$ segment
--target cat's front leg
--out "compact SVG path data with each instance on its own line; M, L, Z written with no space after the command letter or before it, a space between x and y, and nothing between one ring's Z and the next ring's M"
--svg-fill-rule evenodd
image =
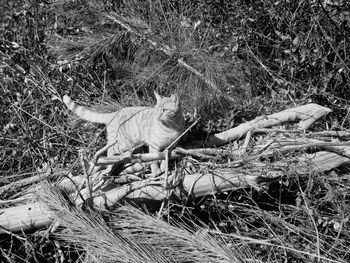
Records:
M155 161L151 163L151 171L153 176L157 176L161 174L162 172L159 166L159 161Z
M162 172L160 168L160 161L158 160L151 162L151 168L152 176L155 176L153 177L160 175ZM160 151L156 149L150 147L149 152L152 153L159 153Z

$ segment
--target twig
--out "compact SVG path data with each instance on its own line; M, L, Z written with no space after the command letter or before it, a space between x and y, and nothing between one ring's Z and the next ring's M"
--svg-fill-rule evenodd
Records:
M290 130L274 128L256 128L258 129L254 129L253 132L254 133L264 132L265 133L273 132L278 133L298 133L296 134L304 133L300 130Z
M89 173L92 173L100 156L101 156L101 154L105 152L114 145L115 145L117 141L114 142L110 143L109 143L105 146L99 150L95 153L93 158L91 162L90 161Z
M106 193L108 192L101 194L103 195L93 197L92 200L93 204L98 207L102 207L105 206L109 207L114 205L128 195L136 190L151 186L159 186L160 184L160 177L156 177L158 178L151 178L140 181L133 182L127 185L117 188L119 189L115 192L112 191L111 194ZM76 202L78 206L79 205L84 201L82 200L77 200Z
M215 159L219 156L217 155L228 155L232 154L228 151L223 150L219 149L212 148L194 149L186 149L179 147L177 147L172 151L178 154L185 155L190 155L198 158L207 159Z
M60 243L56 240L53 241L53 242L56 247L56 251L58 251L58 253L60 260L61 263L66 262L64 254L61 248Z
M158 215L158 219L160 219L162 212L164 208L166 202L169 197L169 193L167 182L168 184L169 173L168 169L169 165L169 150L168 148L164 150L165 154L165 173L164 188L165 192L166 190L166 195L162 202Z
M305 196L304 190L301 188L300 183L300 181L298 184L299 190L303 199L305 208L307 213L308 214L311 221L314 226L315 231L316 235L316 240L317 258L318 260L316 261L320 262L321 261L320 244L320 237L317 225L314 218L314 211L311 210L308 205L308 201ZM297 176L297 180L299 180L299 179Z
M335 27L339 33L343 35L343 37L347 39L348 42L350 42L350 40L344 32L344 31L339 28L339 27L333 20L330 16L326 9L324 7L321 0L319 0L317 1L322 10L329 20Z
M28 195L24 196L26 197L15 198L17 199L5 200L0 200L0 204L1 206L18 205L20 203L27 203L28 201ZM34 197L33 195L33 199L35 199Z
M180 140L182 136L188 132L193 126L197 124L200 119L201 118L197 118L184 132L180 135L164 150L165 156L165 173L164 190L166 191L166 195L163 201L162 202L158 215L158 219L160 219L160 218L166 202L169 197L170 193L170 192L168 189L168 184L167 186L168 180L168 168L170 151L168 150L170 149Z
M5 233L18 239L19 240L26 242L28 242L27 238L22 237L14 233L12 232L14 231L10 231L0 225L0 229L2 233ZM12 258L11 260L7 261L9 262L13 262Z
M346 121L349 120L350 110L350 108L347 108L347 113L345 117L344 117L342 122L340 126L342 128L343 128Z
M184 62L182 58L179 58L177 61L178 63L191 72L200 78L200 79L204 80L205 83L212 88L217 92L219 92L220 95L222 92L217 86L217 85L210 80L206 78L203 74L197 71L196 69Z
M346 146L350 146L350 142L319 142L315 143L308 143L297 145L289 145L278 148L276 148L272 149L267 152L252 156L244 159L245 162L247 162L264 157L268 157L277 153L281 154L290 151L300 150L304 150L308 148L321 148L335 153L344 157L350 158L342 149L334 148L335 147Z
M99 158L96 166L105 165L116 164L114 165L127 164L146 163L151 162L157 160L165 160L165 156L166 156L165 152L160 152L158 153L131 154L119 156L105 157ZM206 159L217 159L221 155L232 155L232 152L220 149L211 148L193 149L184 149L180 147L176 147L174 150L169 153L169 159L175 159L180 158L184 156L189 155L199 158Z
M284 83L277 77L275 75L268 67L264 65L262 61L254 54L249 45L247 41L245 41L246 43L246 45L248 49L253 57L260 65L273 79L275 81L279 84L280 84ZM284 81L286 81L285 79Z
M120 156L102 157L98 159L97 166L102 165L116 164L115 165L130 163L134 163L149 162L157 160L164 160L165 158L165 154L166 153L162 152L155 153L157 152L153 153L135 154L122 155ZM173 159L181 157L183 155L172 152L171 153L171 158Z
M333 49L334 53L342 63L343 67L345 67L348 71L350 70L347 64L339 53L337 49L334 46L330 39L332 38L328 36L324 29L321 25L319 21L320 20L316 20L316 22L319 26L320 29L324 36L324 38L328 43L331 47ZM344 36L349 42L349 39L344 35Z
M245 154L250 140L252 133L252 132L253 131L249 130L246 135L246 137L244 143L242 147L241 154Z
M88 194L88 198L91 199L92 197L91 187L89 178L89 174L86 167L87 167L86 160L84 159L83 150L80 150L79 153L80 161L82 166L83 172L85 179L85 183ZM82 185L83 187L83 184Z
M201 118L200 117L196 119L187 129L174 140L166 149L170 149L175 145L176 145L179 140L194 126L196 125Z

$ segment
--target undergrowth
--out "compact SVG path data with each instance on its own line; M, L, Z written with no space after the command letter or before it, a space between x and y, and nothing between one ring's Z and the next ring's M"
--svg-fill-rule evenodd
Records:
M153 89L163 94L179 93L187 116L200 116L201 120L195 129L213 132L225 130L260 115L272 113L292 106L314 102L334 110L323 123L313 129L345 130L349 125L348 111L349 85L350 6L347 1L304 0L300 1L218 1L214 0L178 1L92 1L6 1L0 13L0 83L1 185L45 171L49 168L69 168L80 169L77 164L78 149L84 148L90 156L104 144L103 129L98 125L74 121L62 103L61 96L67 94L80 103L89 106L98 104L104 108L154 104ZM132 208L120 208L120 214L110 215L100 231L113 230L113 234L105 233L117 249L120 244L143 256L134 260L144 260L148 252L159 256L159 261L172 261L155 252L143 238L149 238L156 246L169 240L176 248L176 230L193 242L199 237L210 248L226 256L233 252L230 259L236 262L286 262L345 262L349 262L349 171L346 165L338 170L305 178L292 173L288 174L290 179L270 186L266 191L244 190L181 203L169 203L163 222ZM93 234L103 237L90 226L78 224L60 245L55 238L37 238L37 233L13 235L11 240L0 238L2 245L0 250L5 262L53 262L57 260L98 261L94 256L99 253L109 260L115 251L87 253L88 248L96 249ZM146 246L133 247L136 237L125 236L126 231L119 221L121 216L129 213L133 216L134 224L143 220L162 227L165 233L150 230L152 236L134 229ZM83 238L83 232L78 239L74 231L86 231L91 235ZM9 192L0 198L4 199L16 195ZM192 249L193 255L197 256L199 252ZM101 219L95 226L104 223Z

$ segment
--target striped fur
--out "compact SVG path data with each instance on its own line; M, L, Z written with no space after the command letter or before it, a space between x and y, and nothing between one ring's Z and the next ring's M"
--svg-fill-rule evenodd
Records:
M157 104L153 107L128 107L112 113L100 113L85 108L77 104L67 95L63 96L63 101L69 109L78 115L82 119L88 121L107 124L107 143L110 144L116 143L108 150L108 156L122 153L142 144L148 145L150 152L158 152L162 151L166 148L183 132L185 123L178 96L174 94L169 97L163 97L155 92L155 96L157 100Z

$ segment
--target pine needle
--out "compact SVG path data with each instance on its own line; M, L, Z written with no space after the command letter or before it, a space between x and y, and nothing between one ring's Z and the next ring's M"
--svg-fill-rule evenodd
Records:
M100 262L226 262L245 262L243 254L237 247L231 246L211 235L204 229L197 228L193 230L188 227L177 224L171 225L163 220L159 220L155 217L148 215L133 207L129 206L124 206L117 208L114 212L102 214L94 210L88 208L84 211L74 206L65 193L61 190L52 186L48 183L44 183L43 191L39 194L40 198L50 209L56 213L57 218L64 230L56 235L61 240L77 247Z

